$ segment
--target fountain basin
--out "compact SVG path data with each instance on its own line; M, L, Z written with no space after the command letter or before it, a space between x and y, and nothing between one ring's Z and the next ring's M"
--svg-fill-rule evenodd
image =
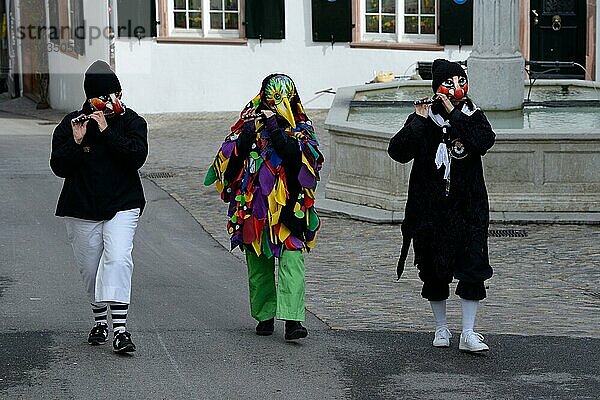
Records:
M559 93L558 97L574 95L579 100L587 100L583 106L561 107L530 106L516 113L487 113L497 135L494 147L483 157L484 169L490 204L491 221L511 222L600 223L600 121L600 107L593 82L571 81L558 81L536 82L533 88L531 99L537 102L548 96L542 92ZM402 220L406 200L411 163L401 164L390 159L387 153L388 141L402 126L406 117L413 109L408 102L431 93L430 81L398 81L342 88L338 90L325 124L330 134L330 174L325 190L325 197L320 203L320 209L376 222L398 222ZM384 91L397 92L395 99L377 99ZM382 101L380 107L368 105L364 108L360 102Z

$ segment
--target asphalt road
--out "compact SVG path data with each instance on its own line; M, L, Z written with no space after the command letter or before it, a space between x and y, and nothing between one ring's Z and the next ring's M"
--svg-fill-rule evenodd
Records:
M406 332L348 331L331 330L310 313L306 324L310 332L308 339L296 344L283 341L283 323L278 323L273 337L259 337L254 334L254 321L249 317L245 266L210 237L183 207L148 180L144 182L148 203L135 238L133 298L128 327L139 350L132 356L114 356L110 346L91 347L85 343L92 319L61 220L53 215L61 183L48 169L49 142L48 127L29 120L0 122L0 399L85 399L96 398L201 399L379 399L600 399L600 339L540 336L485 335L492 350L487 356L473 356L457 351L457 333L451 349L433 349L430 334Z

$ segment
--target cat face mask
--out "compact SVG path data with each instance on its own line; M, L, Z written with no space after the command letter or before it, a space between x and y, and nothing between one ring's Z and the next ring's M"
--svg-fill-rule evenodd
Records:
M468 90L468 81L466 77L462 76L452 76L442 82L440 86L437 88L436 93L441 93L446 95L450 99L460 100L464 99L467 94Z

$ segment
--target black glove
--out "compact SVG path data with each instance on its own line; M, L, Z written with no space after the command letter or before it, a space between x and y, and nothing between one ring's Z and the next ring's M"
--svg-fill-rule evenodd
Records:
M245 157L249 154L252 148L252 144L255 142L256 138L255 125L253 120L245 122L241 133L238 138L238 150L240 154Z

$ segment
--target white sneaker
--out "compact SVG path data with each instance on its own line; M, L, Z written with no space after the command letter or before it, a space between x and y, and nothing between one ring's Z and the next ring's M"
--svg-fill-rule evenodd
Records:
M459 345L459 350L470 352L479 352L488 351L489 347L483 342L484 338L481 334L472 331L465 333L461 333Z
M450 338L453 336L447 327L440 327L442 328L438 328L435 332L435 336L433 342L433 346L436 347L450 347Z

